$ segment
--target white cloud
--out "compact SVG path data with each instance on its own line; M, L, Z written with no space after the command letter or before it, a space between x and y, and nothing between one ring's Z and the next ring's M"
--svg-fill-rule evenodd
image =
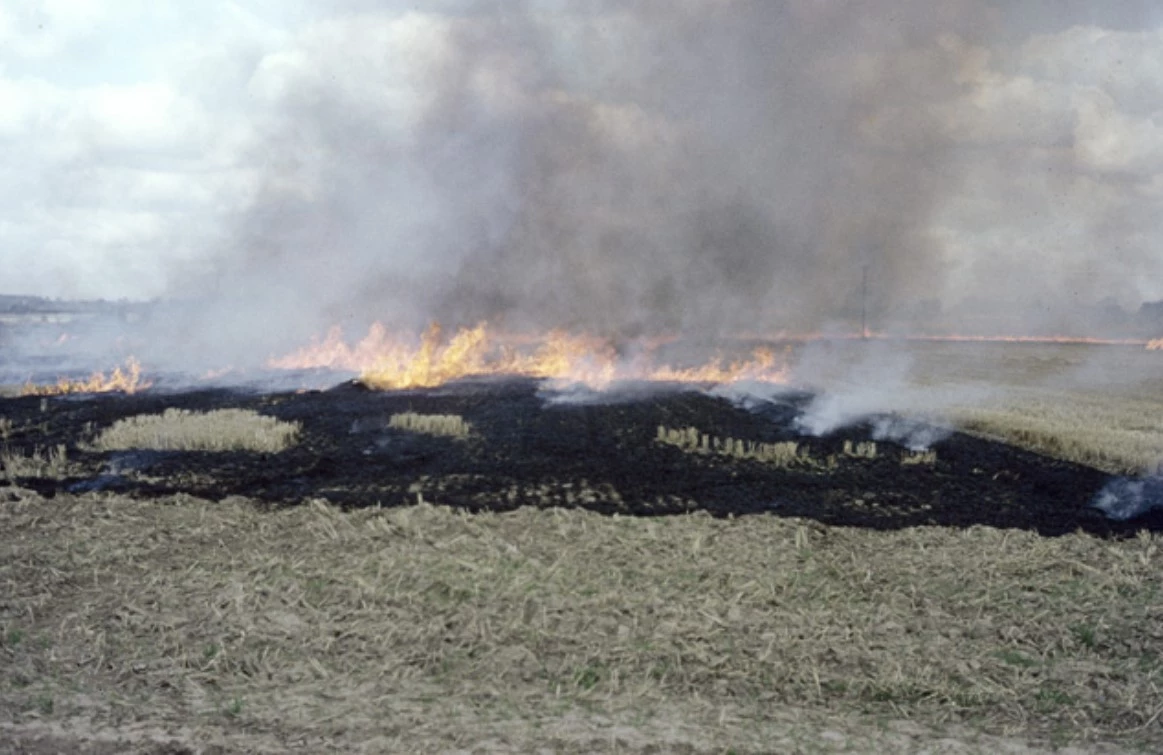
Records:
M308 26L285 46L265 56L259 63L247 90L266 104L281 105L289 98L326 94L338 101L349 100L371 108L381 108L385 117L406 118L422 106L430 89L424 77L438 63L447 35L447 22L433 16L417 13L409 13L402 16L369 15L325 20Z
M8 64L0 66L0 149L5 155L5 170L12 179L0 186L0 265L6 272L1 285L7 290L73 297L147 297L164 293L172 262L195 255L214 240L224 218L239 208L253 191L254 171L244 158L251 139L250 115L238 107L239 97L187 86L190 56L206 54L197 39L214 40L214 13L174 37L174 26L162 24L168 39L149 34L151 24L164 20L154 6L135 2L45 2L18 9L0 8L0 55ZM238 49L217 48L224 57L247 51L248 38L233 27L225 35ZM124 47L117 34L140 31L140 45ZM238 17L229 5L216 8L226 22ZM93 45L95 55L77 57L77 46ZM234 88L245 90L244 78Z
M1163 101L1163 28L1134 31L1117 31L1091 26L1077 26L1056 34L1034 36L1017 51L1017 65L1041 81L1061 83L1075 89L1094 89L1106 92L1124 109L1158 109Z
M955 268L947 281L947 302L983 295L997 302L1077 297L1082 305L1113 295L1127 308L1163 296L1163 224L1157 210L1163 180L1163 31L1118 32L1091 27L1075 27L1059 33L1037 36L1013 49L986 50L953 43L944 46L962 61L959 71L961 94L929 110L937 113L963 179L960 190L947 197L933 227Z
M939 110L946 132L959 143L984 145L1020 142L1031 144L1049 145L1069 137L1072 128L1071 99L1065 89L1025 76L1007 76L986 72L973 83L971 91L962 97L946 104Z
M1088 89L1075 94L1074 104L1077 120L1075 131L1076 154L1083 164L1097 170L1118 171L1147 176L1163 171L1163 107L1151 116L1137 117L1120 110L1111 96L1102 90Z
M149 297L167 292L166 276L174 261L207 254L263 182L286 181L294 191L311 193L311 166L327 159L307 137L294 158L307 167L294 175L270 174L271 161L287 158L265 150L269 114L281 119L300 97L308 108L324 97L339 107L354 106L383 124L396 124L397 139L406 139L434 89L426 83L439 64L448 32L448 18L411 11L327 15L326 9L307 3L218 2L195 6L173 6L129 0L48 0L0 7L0 147L11 179L0 186L0 267L10 272L0 284L6 290L75 297Z
M37 60L44 60L60 53L79 40L92 34L110 12L112 3L95 0L27 0L10 5L0 5L0 48L7 56Z
M197 150L208 125L207 120L199 104L181 96L168 85L159 83L143 83L126 86L103 86L82 92L75 112L80 123L73 127L88 132L97 147L112 149L137 150Z

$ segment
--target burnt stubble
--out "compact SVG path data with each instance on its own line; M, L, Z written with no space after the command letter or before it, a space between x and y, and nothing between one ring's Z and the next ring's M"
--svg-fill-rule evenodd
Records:
M749 409L695 390L658 385L623 391L623 399L556 404L537 381L516 378L464 381L432 390L377 392L349 382L328 390L273 394L233 390L7 399L1 407L16 428L6 445L19 453L65 443L70 461L67 476L11 479L11 483L48 495L106 490L144 498L181 492L215 500L239 494L280 508L320 498L345 508L406 505L422 500L474 511L505 511L523 507L580 507L606 514L653 516L706 511L719 518L764 513L813 519L825 524L887 530L924 525L1017 528L1055 537L1080 530L1105 537L1163 528L1158 512L1126 522L1113 522L1089 505L1111 476L1099 471L956 432L933 445L937 460L931 464L903 464L909 450L883 441L872 459L845 454L845 444L868 442L874 419L819 437L800 436L793 421L812 396L796 391ZM169 407L201 412L227 408L249 409L301 425L299 444L281 453L180 451L96 451L85 441L120 418L162 412ZM724 454L691 452L656 441L659 427L696 428L707 435L767 443L797 440L806 463L781 466ZM438 437L389 427L390 416L405 412L460 416L473 428L467 438Z

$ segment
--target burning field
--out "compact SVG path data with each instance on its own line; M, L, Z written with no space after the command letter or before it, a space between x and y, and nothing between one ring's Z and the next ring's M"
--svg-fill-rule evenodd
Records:
M286 3L233 0L227 3L0 3L0 132L7 180L0 182L0 554L0 752L896 752L1163 751L1163 108L1160 3L969 0L822 0L302 0Z
M1008 401L945 414L900 410L901 382L873 399L834 380L828 389L800 386L790 365L806 363L815 345L744 344L699 366L673 366L663 343L627 356L562 337L498 345L480 329L443 337L431 329L407 351L378 330L351 346L333 336L267 365L312 384L331 374L330 388L289 390L215 386L132 370L132 387L91 377L19 386L0 405L5 597L0 650L9 668L0 700L11 720L0 732L33 753L74 742L147 752L210 742L229 750L345 749L440 750L459 747L719 751L923 749L939 737L972 752L1084 742L1111 752L1160 744L1160 510L1142 505L1126 516L1095 505L1112 485L1135 485L1131 451L1097 454L1078 428L1105 416L1113 433L1131 433L1119 410L1140 417L1148 375L1102 405L1082 390L1057 394L1083 407L1082 421L1028 428L1052 398L1044 389L1023 415L1016 385L1103 345L922 343L906 380L916 396L957 379L1011 385ZM827 346L833 358L869 365L876 343L844 341Z
M188 494L213 499L239 495L283 505L319 498L343 507L394 506L428 499L468 510L510 510L524 506L577 506L608 514L659 515L706 511L719 516L767 513L811 518L827 524L893 529L915 525L987 526L1028 529L1052 536L1082 530L1103 535L1156 526L1154 513L1120 524L1089 505L1110 476L1095 469L893 415L876 415L824 434L807 434L802 424L816 397L802 390L774 385L766 398L733 399L727 385L627 381L605 390L526 377L471 377L423 389L379 390L355 380L324 390L272 393L219 389L161 393L65 395L49 400L35 394L6 401L6 458L13 484L45 494L109 491L137 496ZM19 468L58 448L63 459L59 475L20 475ZM920 449L913 438L945 437ZM277 444L263 439L274 432Z

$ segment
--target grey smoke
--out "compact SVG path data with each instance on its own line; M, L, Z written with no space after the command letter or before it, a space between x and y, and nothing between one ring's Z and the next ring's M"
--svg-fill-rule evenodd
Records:
M879 441L889 441L914 451L921 451L929 449L936 443L950 436L953 432L948 426L934 422L920 421L915 419L898 415L872 417L872 439Z
M645 334L679 332L709 338L737 332L816 329L834 321L851 322L865 267L871 272L869 307L878 322L909 322L922 302L942 287L950 263L927 231L932 214L960 177L947 137L926 113L926 102L955 93L955 57L939 53L935 39L944 32L972 40L990 32L973 2L898 2L891 17L868 4L730 1L544 3L507 1L466 4L446 18L444 51L424 70L423 104L411 126L394 121L377 100L360 98L391 72L354 70L360 85L307 76L282 93L260 146L269 173L264 188L238 218L201 290L222 304L200 327L223 339L281 347L340 323L355 332L377 318L411 327L435 318L455 327L484 319L511 328L584 330L623 340Z
M1134 29L1154 20L1149 2L1025 4L906 0L892 4L750 0L497 0L427 3L413 16L414 4L349 1L330 4L288 41L288 51L217 72L220 77L248 71L255 137L243 163L261 166L261 186L215 235L210 253L173 268L170 294L191 304L166 309L140 338L139 355L154 363L246 366L292 350L339 324L355 340L377 319L406 332L437 319L451 328L484 320L509 330L567 328L630 343L642 335L673 334L713 346L726 334L854 330L864 307L876 330L924 331L938 317L954 327L980 309L997 314L996 297L1019 302L1007 315L1010 332L1078 324L1075 304L1113 293L1132 304L1151 293L1150 271L1162 267L1152 241L1155 219L1131 187L1145 178L1119 174L1119 201L1085 206L1079 231L1116 264L1095 266L1093 257L1051 252L966 254L946 229L949 198L977 185L1007 185L993 174L1027 158L1034 184L1014 186L1013 207L1031 207L1023 222L1040 224L1062 186L1076 203L1089 197L1076 179L1105 180L1077 161L1068 122L1022 130L1042 112L1032 105L1017 127L975 123L955 107L975 86L966 77L984 49L1002 45L991 64L999 77L1021 73L1012 46L1083 22ZM388 27L413 18L424 43L403 51ZM1066 78L1101 72L1041 71ZM1150 82L1130 87L1145 102Z

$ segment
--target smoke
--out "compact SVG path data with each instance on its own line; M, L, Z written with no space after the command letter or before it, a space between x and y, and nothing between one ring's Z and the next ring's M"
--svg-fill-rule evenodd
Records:
M442 0L418 5L394 0L296 4L292 23L180 87L189 94L246 80L227 96L244 126L220 132L239 171L215 218L196 237L214 237L206 253L171 263L168 299L123 347L148 364L186 369L262 364L340 326L354 340L375 320L405 332L437 319L449 329L485 320L506 331L564 329L609 337L623 355L648 336L678 335L697 350L712 351L725 335L855 331L864 319L876 331L1026 332L1084 327L1077 303L1115 297L1114 311L1162 293L1163 259L1154 247L1163 133L1152 125L1158 33L1144 29L1158 16L1150 2L985 4L963 0L903 0L892 5L826 0ZM909 358L889 354L844 376L852 391L811 408L804 427L818 431L889 405ZM815 382L828 367L809 352L794 373Z
M939 387L919 386L912 373L913 361L910 352L890 343L853 344L852 354L825 341L807 345L797 364L797 373L815 382L816 394L796 419L795 424L800 431L813 436L826 435L840 428L866 421L870 422L873 439L892 441L913 450L927 449L951 433L940 417L942 408L981 400L980 391L967 386L947 383Z
M1096 496L1092 505L1110 518L1119 521L1126 521L1147 513L1155 509L1163 509L1163 480L1155 477L1142 479L1116 478L1108 482Z
M485 320L512 328L581 330L621 339L674 331L709 339L729 332L813 329L858 318L865 270L869 277L867 308L878 325L913 322L945 283L951 266L930 231L935 211L961 180L946 134L925 103L955 95L963 45L990 32L974 2L899 2L890 16L870 4L735 0L545 3L508 1L449 5L442 14L369 14L316 24L301 35L293 52L262 62L250 85L271 107L254 150L265 166L261 188L233 223L210 267L182 274L181 289L212 299L192 330L212 334L218 349L252 353L287 347L338 323L356 330L377 319L413 327L433 318L454 326Z

